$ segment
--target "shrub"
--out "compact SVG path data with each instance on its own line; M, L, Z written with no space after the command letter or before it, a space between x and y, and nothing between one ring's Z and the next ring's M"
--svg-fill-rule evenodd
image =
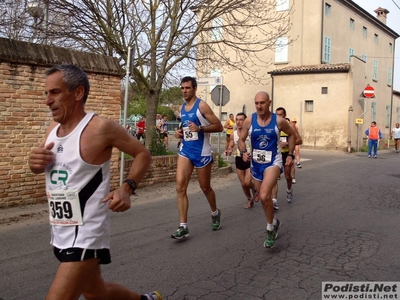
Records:
M221 155L219 155L218 158L218 166L219 168L228 166L228 162L223 159Z
M171 152L166 149L163 139L160 136L156 134L152 140L150 145L149 150L152 156L158 156L167 155Z

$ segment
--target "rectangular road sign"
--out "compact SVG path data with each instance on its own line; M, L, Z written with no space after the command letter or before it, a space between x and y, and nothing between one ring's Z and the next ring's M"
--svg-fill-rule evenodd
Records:
M196 78L196 79L198 86L210 86L217 85L221 84L221 77L204 77L200 78Z
M356 119L356 124L363 124L363 119L357 118Z

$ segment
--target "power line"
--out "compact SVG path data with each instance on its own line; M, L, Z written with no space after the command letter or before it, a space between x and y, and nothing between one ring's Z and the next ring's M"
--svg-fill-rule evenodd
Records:
M400 9L399 5L393 0L392 1L396 6L399 10Z

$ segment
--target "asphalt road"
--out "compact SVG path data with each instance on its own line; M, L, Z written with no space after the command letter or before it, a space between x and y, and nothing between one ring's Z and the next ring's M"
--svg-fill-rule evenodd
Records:
M377 159L368 159L365 153L350 154L334 152L302 150L303 168L297 170L293 204L288 204L285 200L284 181L280 180L279 200L280 211L276 214L282 223L276 248L266 250L262 245L265 238L265 216L259 203L251 209L243 209L245 199L235 174L212 179L222 216L222 228L215 232L211 230L211 219L208 205L196 182L190 182L190 195L189 219L190 239L177 242L169 237L178 225L174 183L139 189L131 209L124 213L112 213L112 263L101 268L105 279L119 282L141 293L158 289L166 299L248 300L263 299L321 299L321 281L400 281L400 258L397 251L400 241L399 225L400 199L400 155L390 151L381 151ZM37 205L29 207L0 210L0 267L1 271L0 290L0 299L43 299L55 273L58 265L49 244L49 232L45 205Z

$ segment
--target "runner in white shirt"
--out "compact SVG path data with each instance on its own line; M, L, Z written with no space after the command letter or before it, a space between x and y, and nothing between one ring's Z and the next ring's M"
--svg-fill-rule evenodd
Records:
M395 126L396 127L392 129L392 137L394 140L395 146L395 150L397 154L398 152L398 146L400 139L400 124L398 123L396 123Z
M247 198L247 202L244 208L251 208L254 204L254 202L258 202L259 200L258 194L254 187L254 185L250 171L250 161L244 162L239 150L237 149L237 145L242 128L243 123L247 117L243 112L236 114L236 128L230 136L230 140L226 154L231 155L232 151L234 152L235 159L236 172L241 184L243 192ZM251 146L250 140L249 136L246 140L246 147L250 152Z
M32 149L29 158L29 167L34 174L44 173L46 182L46 194L49 206L49 220L51 227L51 242L54 254L60 262L58 270L46 296L46 300L71 299L79 299L82 294L85 299L121 299L144 300L161 300L162 296L157 291L141 295L116 283L106 282L102 278L100 265L111 263L110 249L110 211L121 212L128 210L131 205L130 196L149 168L151 161L151 156L148 150L122 126L116 122L85 111L85 104L88 97L90 87L88 77L84 71L73 65L58 65L46 71L45 94L45 103L48 107L53 119L46 132L44 139L37 148ZM135 158L123 185L110 192L110 162L113 146Z

